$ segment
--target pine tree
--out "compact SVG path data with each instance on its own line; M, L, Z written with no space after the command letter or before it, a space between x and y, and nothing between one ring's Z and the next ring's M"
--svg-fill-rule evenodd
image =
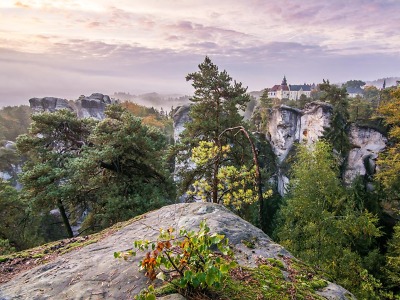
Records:
M328 102L333 106L333 113L331 119L331 123L329 127L325 131L325 137L329 143L331 143L338 152L344 157L346 156L349 149L350 144L349 139L347 134L349 117L347 93L345 87L340 88L334 85L330 85L329 81L324 81L324 83L320 84L319 88L323 93L321 97L321 100Z
M69 237L73 236L70 220L68 216L68 206L75 202L76 196L70 191L74 188L70 183L70 178L74 171L68 164L79 154L81 149L87 142L88 137L94 124L94 120L78 120L75 114L68 110L60 110L53 113L47 112L40 114L36 114L32 116L32 123L28 134L19 136L17 140L17 148L20 153L27 158L20 179L23 185L22 191L24 198L29 200L37 210L43 210L47 212L57 207L59 210L65 227Z
M212 142L219 148L229 144L236 144L228 160L221 157L214 159L211 166L201 166L188 171L191 168L180 168L184 170L179 174L183 185L183 193L196 179L205 178L210 184L211 188L210 199L207 200L218 203L218 186L219 182L218 175L220 167L224 164L233 164L240 165L244 164L243 160L251 161L251 152L242 136L234 137L234 133L228 132L222 136L220 135L225 129L243 125L243 117L239 114L239 110L245 111L247 103L250 101L250 96L246 92L247 88L242 87L242 84L232 80L226 71L220 72L217 66L212 63L210 58L206 57L203 63L199 65L199 71L187 75L186 80L191 81L195 90L194 95L190 100L193 104L190 109L190 117L192 121L187 123L184 131L181 135L180 145L178 147L181 151L178 159L183 163L188 162L190 155L190 149L198 146L200 141Z
M167 147L167 140L163 133L156 128L145 125L141 119L134 116L130 112L118 105L110 105L105 112L106 118L98 123L88 138L90 145L83 150L81 155L72 162L71 166L75 171L71 179L78 190L75 194L83 198L89 199L91 208L90 216L85 224L86 227L106 227L116 222L126 220L137 215L160 207L174 198L174 189L171 178L164 160L164 153Z

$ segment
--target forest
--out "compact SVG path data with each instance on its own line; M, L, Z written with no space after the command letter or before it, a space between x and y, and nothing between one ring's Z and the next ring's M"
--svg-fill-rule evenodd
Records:
M222 204L246 220L257 226L301 260L325 273L329 279L345 287L360 299L400 299L400 225L399 221L400 165L400 87L379 88L365 87L364 97L348 98L346 86L363 86L363 81L352 80L339 87L324 79L309 98L303 97L298 101L269 99L266 89L258 100L249 95L246 88L206 57L197 71L187 75L186 79L194 88L189 114L190 120L176 142L173 138L173 110L170 114L128 102L108 106L104 120L80 119L69 110L32 114L28 106L6 107L0 110L0 167L2 171L18 163L23 164L16 180L22 185L18 189L12 180L0 180L0 257L18 251L59 239L97 232L114 224L178 201L204 201ZM301 109L312 101L326 102L332 106L331 125L325 129L323 138L311 145L297 144L287 165L290 182L286 194L282 196L277 192L276 182L271 179L277 171L277 159L265 134L273 109L283 104ZM388 137L387 149L378 159L375 176L359 176L350 185L345 183L343 173L350 146L348 132L351 124L373 128ZM250 105L256 107L250 119L244 119L243 114ZM12 148L5 146L8 140L16 143Z

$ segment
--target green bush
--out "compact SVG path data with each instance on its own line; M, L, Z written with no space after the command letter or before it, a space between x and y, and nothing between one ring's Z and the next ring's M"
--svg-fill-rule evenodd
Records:
M166 230L160 230L160 234L155 242L145 241L139 240L134 242L134 249L141 251L146 252L145 256L139 265L141 269L146 271L145 275L152 281L157 278L161 280L172 284L178 292L186 296L195 293L201 293L213 288L220 288L225 276L236 263L230 262L231 252L228 245L228 239L225 239L224 235L215 234L210 234L210 230L205 221L202 221L198 232L181 229L178 236L173 235L173 227ZM141 292L135 299L154 299L153 287L149 287L149 289ZM130 256L136 256L136 251L132 250L127 252L117 252L113 254L117 258L122 258L126 259ZM219 253L214 252L218 249Z

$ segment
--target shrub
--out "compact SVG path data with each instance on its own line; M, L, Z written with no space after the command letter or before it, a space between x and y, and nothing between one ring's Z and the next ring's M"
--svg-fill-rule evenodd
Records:
M157 278L172 284L178 292L186 296L196 293L203 293L212 288L220 288L225 276L234 265L230 260L231 252L228 245L228 240L222 235L214 233L210 235L210 230L205 221L202 221L198 232L181 229L178 236L173 235L174 230L172 227L167 230L160 229L160 234L155 242L145 241L140 240L133 243L135 249L146 253L139 265L140 269L146 271L145 276L152 281ZM135 299L154 299L153 287L151 285L148 290L143 291ZM117 252L113 255L117 258L122 258L126 259L130 256L136 256L136 251L132 250L127 252ZM214 251L218 249L219 253Z

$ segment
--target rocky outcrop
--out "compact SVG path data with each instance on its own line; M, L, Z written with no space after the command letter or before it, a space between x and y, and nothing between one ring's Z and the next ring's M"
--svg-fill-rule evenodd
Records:
M280 195L284 194L289 183L289 177L281 167L287 158L295 143L301 143L311 144L318 140L323 135L325 128L329 127L332 113L332 106L326 103L318 102L313 102L306 105L303 110L296 109L288 106L282 105L273 109L269 117L268 127L268 131L265 133L277 158L278 172L274 177L276 181L278 191Z
M282 105L273 109L270 113L267 131L263 133L267 138L271 145L273 151L277 157L278 171L274 177L278 187L278 191L282 196L285 192L290 179L282 166L286 164L286 160L295 143L300 143L311 144L319 140L323 135L326 128L329 128L333 109L330 104L322 102L311 102L306 105L303 110L296 109L288 106ZM344 175L346 183L350 183L358 175L370 175L374 174L376 168L375 163L379 153L383 151L388 140L379 132L371 128L360 126L352 125L349 132L349 136L352 147L347 160L347 166ZM179 140L179 135L184 129L184 124L191 121L188 116L190 106L181 106L174 115L174 135L175 141ZM176 170L188 166L181 163Z
M147 280L137 267L140 257L135 257L128 261L114 259L112 254L116 251L125 251L132 248L133 241L140 239L155 240L159 233L159 228L185 228L189 230L198 230L200 222L205 219L212 232L223 234L229 239L230 245L234 252L234 256L240 266L256 267L258 260L265 258L273 258L283 263L282 276L290 280L286 263L287 259L294 259L292 255L281 246L275 243L259 229L250 224L220 205L209 203L191 203L167 206L139 217L128 225L97 243L91 244L83 248L61 256L50 262L30 270L15 277L7 283L0 286L0 300L23 299L130 299L147 285ZM331 283L316 293L327 299L346 299L352 295L340 286ZM245 241L251 241L252 246L248 247ZM291 295L289 289L286 296Z
M185 129L184 125L189 122L191 122L191 119L189 115L190 109L190 105L184 105L179 107L178 107L173 115L174 125L174 141L178 141L180 137L180 135L184 130Z
M319 140L324 135L324 130L330 126L330 122L333 110L330 104L319 102L313 102L306 105L302 111L285 106L281 106L273 110L271 116L267 134L274 152L278 158L278 167L279 171L276 177L278 190L282 196L285 192L289 181L288 177L280 167L285 161L295 142L305 143L309 145ZM359 175L374 175L376 167L376 159L386 146L387 140L383 135L374 129L363 126L351 125L349 132L349 136L351 147L347 160L346 168L344 174L345 181L348 185Z
M279 163L282 163L287 157L295 142L305 142L307 145L313 143L321 137L326 127L329 127L330 123L330 119L332 112L332 106L328 104L320 102L313 102L306 105L304 109L300 110L283 105L273 109L269 119L267 137L270 142L274 152L278 158Z
M179 141L180 135L185 129L185 124L191 122L191 119L189 115L190 109L190 105L182 105L184 106L177 107L173 115L174 125L174 138L175 142ZM174 174L174 180L179 182L180 178L180 172L182 171L191 170L195 168L194 162L190 158L186 161L175 161ZM185 202L189 196L185 193L179 197L179 202Z
M287 156L295 141L299 141L299 135L301 124L301 111L297 109L283 105L278 108L274 109L271 114L268 125L268 132L267 134L273 150L277 157L279 162L282 162Z
M379 154L385 149L387 142L387 138L377 131L369 127L351 125L349 132L349 137L352 148L349 153L347 161L347 166L344 175L345 182L349 184L358 176L373 175L376 170L376 161Z
M53 112L58 111L56 110L67 109L72 110L71 106L69 105L68 100L60 98L50 97L46 97L42 98L32 98L29 100L30 106L34 113L38 113L47 111L49 112Z
M299 141L308 144L313 143L323 136L325 128L328 128L330 125L330 121L333 110L332 106L326 103L320 102L312 102L307 104L302 111L301 121L300 136Z
M53 112L57 110L64 109L68 109L75 112L79 118L94 118L100 120L104 118L104 112L107 105L117 102L116 100L112 100L108 95L104 95L99 93L94 93L87 97L83 95L79 97L79 99L75 101L69 101L65 99L51 97L37 98L33 98L29 100L30 105L34 112L42 112L46 111Z

